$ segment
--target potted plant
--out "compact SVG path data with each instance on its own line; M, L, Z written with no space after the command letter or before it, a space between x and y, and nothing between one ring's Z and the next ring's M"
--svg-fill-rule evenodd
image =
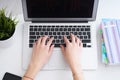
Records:
M16 21L15 17L14 20L11 16L11 14L8 15L8 18L5 13L5 9L1 9L0 12L0 47L7 47L11 44L12 44L14 37L14 35L17 23L19 22L17 21Z

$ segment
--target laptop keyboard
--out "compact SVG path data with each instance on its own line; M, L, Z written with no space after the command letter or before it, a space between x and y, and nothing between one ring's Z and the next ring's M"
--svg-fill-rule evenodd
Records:
M29 47L32 48L35 41L42 36L47 35L51 37L55 37L54 38L52 45L53 44L56 46L54 47L59 47L61 43L62 44L65 45L65 43L63 39L64 34L71 42L70 33L72 33L82 40L83 46L84 48L89 47L91 47L91 32L90 32L91 30L89 25L85 25L87 26L83 25L84 26L77 25L72 25L66 26L68 25L63 26L59 25L61 26L57 25L30 25L29 30L30 28L29 32L30 30L29 35L30 33L29 38Z

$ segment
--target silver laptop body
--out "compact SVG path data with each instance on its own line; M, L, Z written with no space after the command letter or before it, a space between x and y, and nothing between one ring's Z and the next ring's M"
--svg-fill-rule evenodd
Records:
M32 52L32 46L31 48L29 44L30 42L30 26L36 25L39 26L39 25L43 27L46 26L67 26L83 26L90 25L91 42L86 44L88 45L92 45L89 47L84 47L82 53L82 61L80 58L79 62L82 64L82 68L86 70L93 70L97 69L97 51L96 34L96 29L95 22L97 10L98 4L98 0L73 0L73 3L71 3L72 0L71 1L67 0L22 0L24 17L25 21L26 22L22 25L24 26L23 31L23 45L22 62L22 67L25 71L26 70L30 61ZM43 70L60 70L69 69L69 67L64 58L59 47L55 47L53 51L53 53L49 61L43 68ZM69 11L66 11L67 10Z

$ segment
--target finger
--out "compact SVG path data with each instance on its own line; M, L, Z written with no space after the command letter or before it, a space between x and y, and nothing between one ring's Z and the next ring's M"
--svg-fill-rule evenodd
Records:
M65 47L62 45L60 45L61 50L64 56L64 53Z
M54 47L54 45L52 45L49 50L49 55L51 55L53 51Z
M36 47L37 43L35 42L33 45L33 49Z
M50 39L47 44L49 47L51 45L53 40L54 40L54 37L50 38Z
M38 45L42 44L41 43L42 37L40 37L37 42Z
M80 45L79 43L80 47L83 47L83 44L81 40L80 41Z
M75 37L71 32L71 38L73 43L75 43Z
M40 44L45 45L46 41L48 37L49 36L44 36L42 39L42 43Z
M76 36L75 35L75 40L78 45L80 44L80 39Z
M64 41L66 44L70 43L68 39L66 39L68 38L64 36Z
M33 55L36 48L37 43L34 43L33 46L32 55Z

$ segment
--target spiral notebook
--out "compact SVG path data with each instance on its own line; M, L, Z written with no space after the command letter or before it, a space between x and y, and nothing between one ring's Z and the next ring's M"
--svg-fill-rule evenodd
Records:
M101 27L102 41L102 62L106 64L120 64L120 20L116 19L102 19Z

